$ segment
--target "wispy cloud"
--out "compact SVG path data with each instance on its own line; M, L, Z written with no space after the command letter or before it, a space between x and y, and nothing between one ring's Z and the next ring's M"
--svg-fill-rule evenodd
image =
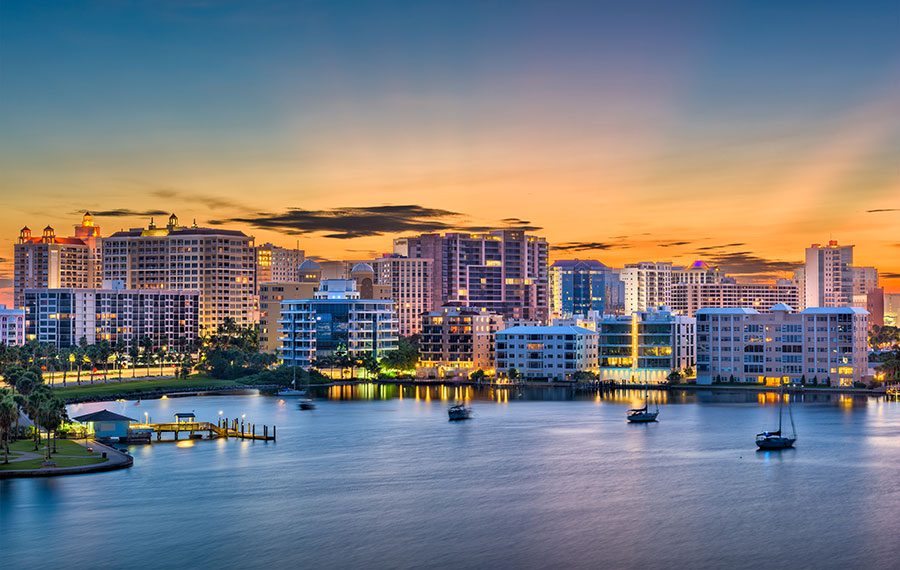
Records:
M866 210L866 213L870 213L891 212L896 212L900 211L900 208L882 208L880 209L874 209Z
M884 272L880 273L881 278L892 279L900 279L900 273L894 272Z
M91 210L91 214L97 217L135 217L158 216L168 216L170 212L159 210L138 210L123 208L118 209L102 210ZM73 214L80 214L84 212L79 211L77 212L73 212Z
M793 271L800 265L801 261L790 261L767 259L746 251L718 253L708 257L708 261L719 266L725 273L744 274L768 274Z
M697 253L702 252L723 249L735 247L741 247L747 244L739 242L738 243L720 244L722 245L705 246L696 248Z
M673 241L671 242L666 242L658 244L659 247L674 247L679 246L688 245L693 242L687 241Z
M600 250L625 249L632 247L628 244L620 243L598 242L566 242L564 243L556 244L551 246L551 249L557 251L585 251Z

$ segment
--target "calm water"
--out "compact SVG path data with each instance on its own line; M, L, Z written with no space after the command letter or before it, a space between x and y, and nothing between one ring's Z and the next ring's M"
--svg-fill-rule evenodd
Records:
M166 421L177 411L195 411L200 421L246 414L248 421L278 425L278 442L204 441L133 446L134 468L96 475L0 482L0 564L4 568L449 568L896 568L900 562L900 473L900 404L862 397L818 396L793 406L799 432L798 449L771 453L755 452L754 433L777 422L775 399L751 393L654 395L666 400L657 424L629 425L623 419L633 393L601 398L585 393L576 399L565 389L518 392L469 391L477 417L470 422L448 423L445 409L455 390L387 387L331 388L314 411L299 411L294 403L264 396L216 396L72 406L71 415L107 408L131 416Z

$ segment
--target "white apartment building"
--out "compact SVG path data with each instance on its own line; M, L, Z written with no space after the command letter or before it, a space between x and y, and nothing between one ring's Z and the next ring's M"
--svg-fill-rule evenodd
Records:
M868 370L867 334L868 314L865 310L853 307L816 307L797 312L785 305L775 305L768 314L745 308L704 308L697 311L697 381L703 385L717 381L777 384L784 382L838 386L852 386L854 382L862 381Z
M239 231L181 226L173 213L165 227L157 228L152 221L147 229L138 228L117 232L103 240L103 281L119 281L128 289L159 289L197 291L200 296L200 326L203 331L214 329L228 316L240 325L252 324L258 321L258 305L255 281L255 258L253 238Z
M628 316L635 311L642 311L669 304L670 300L673 274L673 267L671 263L665 262L642 262L635 264L628 264L617 272L624 285L624 296L625 312Z
M0 304L0 344L9 345L23 345L25 341L25 313L24 309L7 309L5 304Z
M361 299L354 280L323 280L320 284L314 299L294 299L281 301L280 333L278 353L283 364L308 368L318 358L333 355L336 351L343 350L353 357L360 357L369 354L377 358L383 357L386 353L397 349L398 337L398 324L393 300Z
M837 241L831 240L827 245L813 244L806 249L804 269L802 273L804 286L803 307L832 307L852 305L854 288L853 253L854 246L840 246Z
M33 339L62 348L77 345L83 336L89 345L105 340L113 344L121 340L129 344L147 337L153 340L156 347L186 348L199 337L199 304L197 291L98 289L26 289L25 294L25 335L27 340Z
M422 323L421 315L431 310L432 294L432 260L424 258L409 258L392 254L373 261L371 265L375 271L375 283L389 287L390 297L396 304L400 336L407 336L419 333Z
M574 373L581 371L597 371L597 333L591 330L570 326L515 326L496 333L496 368L499 373L507 374L511 369L515 369L525 378L535 380L560 381L571 380Z
M752 308L762 312L768 312L769 308L777 304L784 304L794 307L799 305L800 297L800 287L796 281L781 279L770 285L762 284L745 284L737 283L731 278L725 278L716 283L689 283L685 282L674 284L672 290L671 308L674 313L692 317L698 309L706 307L725 308Z

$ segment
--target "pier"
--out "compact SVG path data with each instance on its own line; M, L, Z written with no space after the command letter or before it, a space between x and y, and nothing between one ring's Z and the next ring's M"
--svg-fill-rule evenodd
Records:
M151 443L152 435L156 434L156 441L178 441L183 434L188 439L202 439L205 433L208 439L221 438L251 439L255 440L276 441L276 426L260 425L258 430L256 424L246 423L242 418L226 419L219 419L218 423L193 421L193 414L176 414L176 421L163 423L133 423L129 425L129 443ZM163 439L163 434L172 434L172 439Z

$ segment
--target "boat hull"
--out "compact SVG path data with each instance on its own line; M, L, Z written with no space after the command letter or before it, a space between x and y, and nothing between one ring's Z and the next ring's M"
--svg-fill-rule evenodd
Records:
M655 412L645 412L633 413L627 417L629 423L642 423L653 422L657 421L657 419L659 412L657 411Z
M756 441L758 447L762 450L776 450L792 448L796 438L776 437L769 437L767 438L761 438Z
M311 401L301 401L299 404L300 409L303 410L312 410L316 408L315 404Z

